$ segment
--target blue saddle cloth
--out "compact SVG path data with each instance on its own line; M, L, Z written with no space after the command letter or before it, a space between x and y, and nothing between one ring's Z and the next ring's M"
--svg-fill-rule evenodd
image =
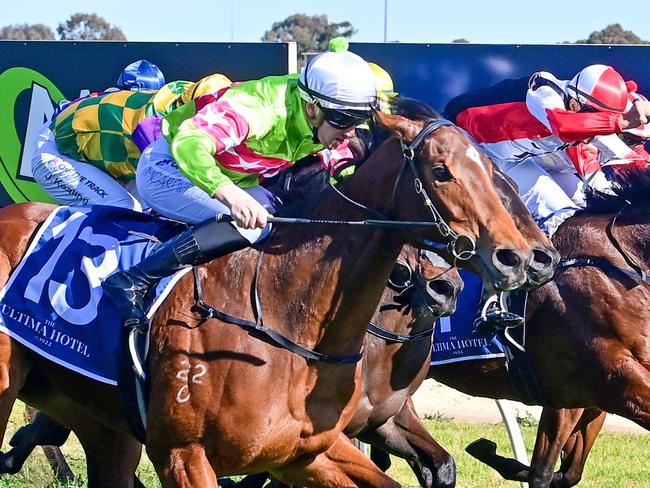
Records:
M431 365L437 365L470 360L504 357L503 348L494 334L478 334L473 332L473 324L481 305L482 281L476 274L464 270L460 273L464 283L464 288L458 298L456 312L450 317L441 318L436 322L432 352Z
M117 383L117 364L119 337L122 318L110 299L102 295L101 281L117 270L125 269L138 262L150 252L155 243L148 235L164 241L182 230L178 225L129 210L104 206L87 207L59 207L53 211L34 238L25 256L0 293L0 330L34 351L59 364L96 380L113 385ZM169 277L157 290L158 294L181 277Z

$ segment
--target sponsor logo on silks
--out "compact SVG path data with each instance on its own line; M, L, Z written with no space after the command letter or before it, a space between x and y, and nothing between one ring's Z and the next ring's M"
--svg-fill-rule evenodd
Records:
M44 123L51 119L55 105L64 99L62 92L48 79L36 71L23 67L11 67L0 74L0 182L8 195L14 202L35 201L52 201L32 178L31 161L35 139ZM23 100L23 92L29 92L29 113L26 126L20 133L16 123L17 104L19 97Z

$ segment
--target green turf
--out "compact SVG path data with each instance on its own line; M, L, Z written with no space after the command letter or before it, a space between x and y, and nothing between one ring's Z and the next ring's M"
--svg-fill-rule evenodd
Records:
M647 460L647 454L650 450L650 435L602 433L597 441L588 462L580 487L591 488L650 488L650 464ZM457 423L443 417L435 416L424 421L428 429L436 438L455 458L458 477L457 488L479 488L519 487L518 483L504 481L494 472L464 452L464 447L477 438L486 437L496 442L502 455L509 455L509 443L505 429L502 425ZM0 488L33 487L86 487L83 452L75 438L64 445L64 451L71 466L78 478L74 484L63 484L55 482L50 469L40 449L30 458L20 474L0 478ZM419 486L409 467L404 461L393 458L393 465L388 473L406 487L415 487ZM152 488L160 486L150 463L144 459L137 473L145 485ZM16 407L11 419L3 447L7 449L7 441L16 428L22 424L22 407ZM532 447L536 428L524 420L522 429L527 445Z

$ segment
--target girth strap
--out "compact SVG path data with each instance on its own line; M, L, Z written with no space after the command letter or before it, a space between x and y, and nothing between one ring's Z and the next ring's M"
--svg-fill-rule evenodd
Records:
M411 335L405 335L396 333L382 328L371 322L367 328L367 332L388 342L394 342L405 343L421 341L423 340L432 338L434 331L434 326L419 333Z
M236 325L246 330L260 334L275 344L296 354L309 360L326 362L334 364L353 364L359 361L362 357L361 353L355 355L345 356L334 356L305 348L296 343L277 332L262 325L245 319L235 317L216 309L203 301L203 296L198 273L198 268L194 267L193 270L194 277L196 302L192 310L198 312L207 318L217 318L223 322Z

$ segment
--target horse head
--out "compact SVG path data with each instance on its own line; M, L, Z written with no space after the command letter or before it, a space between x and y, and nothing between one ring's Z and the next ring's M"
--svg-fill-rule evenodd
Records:
M411 242L417 246L424 239L444 243L447 247L438 251L448 261L474 270L482 276L487 286L499 290L512 290L526 282L526 270L533 254L532 249L517 228L496 191L493 182L493 166L488 159L482 157L465 133L446 120L438 118L425 118L415 119L400 115L377 113L376 118L381 127L394 137L382 144L362 167L368 184L380 184L370 172L371 161L381 155L383 164L391 164L394 174L392 191L381 195L381 200L370 203L374 208L381 208L384 214L403 220L416 220L432 222L432 226L411 232L415 238Z
M538 286L550 280L561 257L559 252L554 248L550 240L541 230L520 198L515 182L495 166L493 179L496 189L521 233L531 246L533 250L533 254L526 271L528 276L526 286ZM488 157L483 154L484 159Z
M457 269L453 268L443 259L435 253L428 251L420 251L418 255L418 266L416 275L416 279L424 288L431 301L437 305L433 312L436 318L452 315L456 311L457 299L464 286L462 279Z
M389 276L387 293L384 297L384 302L390 302L389 308L397 308L405 312L410 310L416 319L434 319L454 313L456 306L456 300L463 286L463 282L457 270L453 268L440 257L428 251L417 250L410 246L405 246L402 251ZM381 307L386 309L386 303Z

